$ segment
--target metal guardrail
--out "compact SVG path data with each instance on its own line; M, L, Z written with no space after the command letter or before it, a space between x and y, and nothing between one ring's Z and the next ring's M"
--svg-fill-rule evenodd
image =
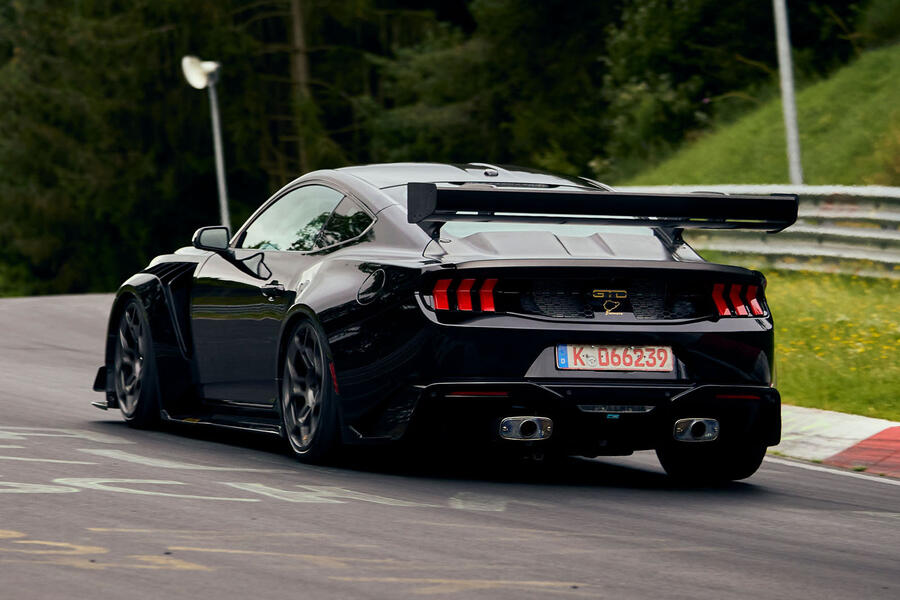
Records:
M775 235L743 230L702 230L685 233L689 242L695 249L764 257L774 268L846 273L867 276L900 279L900 188L883 186L799 186L776 184L765 185L632 186L615 188L622 191L665 193L681 193L704 191L732 194L757 194L788 193L799 194L800 204L796 224Z

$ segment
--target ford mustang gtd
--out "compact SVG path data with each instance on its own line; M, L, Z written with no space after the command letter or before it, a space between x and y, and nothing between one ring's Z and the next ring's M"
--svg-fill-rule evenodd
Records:
M664 195L617 192L591 180L489 165L385 164L312 172L290 183L263 204L232 237L225 227L204 227L195 233L192 246L157 258L120 287L110 314L105 359L93 387L106 395L98 408L119 408L129 424L142 428L163 420L251 430L282 436L300 460L323 461L344 445L389 442L420 433L437 436L451 423L447 444L497 446L555 455L614 455L655 448L665 470L674 477L728 480L750 476L780 436L780 400L773 377L773 322L764 294L766 281L760 272L705 262L681 237L684 228L749 228L777 232L797 220L795 196L730 196L708 193Z

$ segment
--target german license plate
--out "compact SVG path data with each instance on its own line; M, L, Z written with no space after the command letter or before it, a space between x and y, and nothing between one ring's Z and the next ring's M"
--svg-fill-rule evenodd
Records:
M674 361L671 347L665 346L614 346L592 345L567 345L557 345L556 362L559 370L631 371L671 372L674 368Z

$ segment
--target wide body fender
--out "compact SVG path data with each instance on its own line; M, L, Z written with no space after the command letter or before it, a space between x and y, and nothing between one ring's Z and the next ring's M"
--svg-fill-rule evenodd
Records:
M188 309L190 281L198 261L181 261L156 263L145 271L134 275L124 282L117 291L108 322L105 352L107 406L112 407L118 406L114 389L114 356L117 332L122 311L129 300L135 297L139 302L150 329L150 333L159 382L161 408L168 409L173 407L184 408L186 401L192 400L197 376L192 357L193 352L188 318Z

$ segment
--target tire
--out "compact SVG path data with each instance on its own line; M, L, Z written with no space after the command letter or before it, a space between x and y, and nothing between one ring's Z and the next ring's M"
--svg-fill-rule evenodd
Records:
M340 448L340 435L338 403L331 374L330 357L325 336L312 321L305 319L294 325L286 341L279 403L284 434L294 456L305 463L322 463L333 459Z
M751 476L757 471L766 453L766 445L756 440L742 440L731 444L712 442L708 444L697 442L671 442L656 451L661 464L669 476L678 481L689 483L712 483L741 480Z
M128 425L137 428L148 428L158 424L160 413L159 385L150 327L144 308L137 299L131 298L124 306L121 312L116 332L116 339L113 358L114 392L124 419Z

